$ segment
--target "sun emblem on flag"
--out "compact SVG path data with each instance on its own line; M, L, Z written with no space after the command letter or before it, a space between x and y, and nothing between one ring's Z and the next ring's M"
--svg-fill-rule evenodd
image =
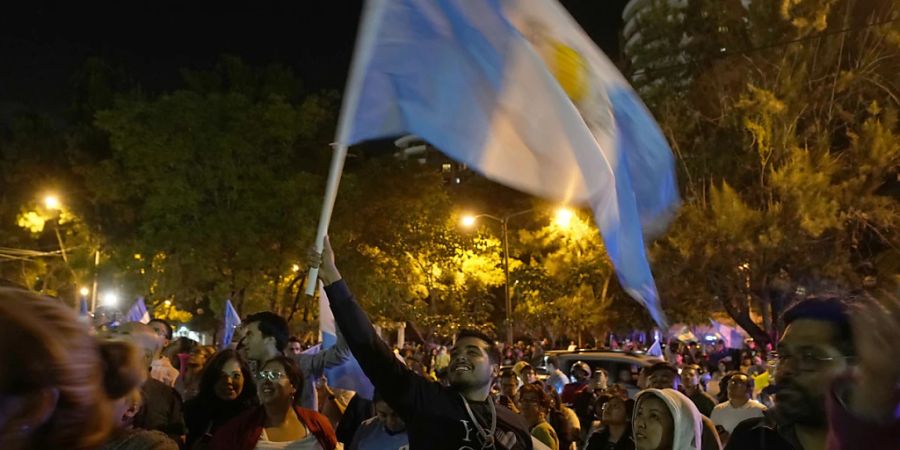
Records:
M560 85L572 101L577 104L584 100L588 95L589 88L587 64L581 54L575 49L557 41L550 43L549 48L552 52L546 60L548 67Z
M602 84L585 55L573 46L555 37L539 19L532 17L522 22L521 33L531 43L532 47L543 61L547 69L579 111L589 128L597 135L609 136L614 128L611 105Z

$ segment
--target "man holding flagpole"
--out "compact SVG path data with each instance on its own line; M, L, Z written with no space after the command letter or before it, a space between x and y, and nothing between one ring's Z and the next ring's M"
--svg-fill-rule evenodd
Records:
M356 302L336 267L331 247L326 237L322 256L312 250L309 263L319 268L318 275L323 282L337 326L342 331L352 353L375 388L406 423L409 437L410 449L463 450L487 449L508 450L528 450L544 447L534 443L524 419L503 406L497 405L489 398L493 379L497 372L500 355L494 341L483 333L462 330L456 337L456 344L451 351L451 360L448 370L449 388L415 373L398 360L391 349L377 334L368 316Z

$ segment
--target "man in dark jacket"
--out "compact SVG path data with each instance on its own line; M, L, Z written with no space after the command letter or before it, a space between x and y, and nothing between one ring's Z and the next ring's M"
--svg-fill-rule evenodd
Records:
M489 397L493 377L498 367L500 356L493 340L481 333L472 331L461 331L451 352L451 360L448 370L449 388L413 373L397 359L391 350L378 336L368 317L356 302L336 267L330 243L326 240L323 256L310 254L311 266L319 266L319 276L323 282L337 326L343 331L347 344L366 375L388 403L406 421L411 449L460 450L488 448L515 450L533 450L531 437L524 419L501 406L496 406Z
M775 371L776 395L774 406L763 418L745 420L735 428L726 450L804 450L860 448L874 449L900 448L900 420L895 413L900 397L897 386L900 381L900 352L896 343L900 340L900 301L895 298L886 298L879 302L870 299L856 306L851 319L850 308L844 299L836 297L818 297L804 300L787 309L782 319L786 327L778 346L779 360Z

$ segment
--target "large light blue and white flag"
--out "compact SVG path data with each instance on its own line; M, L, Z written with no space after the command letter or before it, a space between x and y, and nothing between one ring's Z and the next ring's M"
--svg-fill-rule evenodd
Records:
M337 388L354 391L363 398L372 400L374 392L374 387L364 373L356 359L351 355L344 363L338 366L324 369L329 385ZM319 321L322 340L319 350L324 350L334 346L337 340L335 320L323 285L319 282Z
M241 320L230 299L227 299L224 312L224 320L222 337L219 343L219 348L220 350L226 347L230 344L236 328L241 325Z
M150 317L143 297L138 297L127 313L124 322L140 322L145 324L150 321Z
M679 203L671 151L658 126L628 83L557 1L544 0L369 0L364 15L336 139L340 147L378 138L415 133L452 158L462 162L492 180L520 190L557 201L590 205L623 289L649 309L653 319L665 329L666 322L646 256L643 234L661 232Z

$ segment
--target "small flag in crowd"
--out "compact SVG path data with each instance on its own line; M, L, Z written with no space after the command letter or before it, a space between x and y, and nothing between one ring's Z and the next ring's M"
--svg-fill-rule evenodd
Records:
M363 398L372 400L374 392L374 387L363 372L355 357L351 357L341 365L325 369L325 374L328 380L329 385L342 389L355 391ZM337 341L335 320L323 285L319 284L319 315L320 331L322 335L322 350L332 347Z
M543 0L370 0L363 18L337 133L339 148L378 138L414 134L490 179L528 193L566 203L590 204L623 289L648 309L657 325L668 328L645 252L644 235L662 231L679 203L672 152L655 121L611 61L602 53L558 2Z
M241 320L230 299L229 298L226 302L224 314L224 324L222 338L219 344L220 349L227 347L231 342L235 329L241 324Z
M124 322L140 322L145 324L150 321L150 317L143 297L138 297L127 313Z

